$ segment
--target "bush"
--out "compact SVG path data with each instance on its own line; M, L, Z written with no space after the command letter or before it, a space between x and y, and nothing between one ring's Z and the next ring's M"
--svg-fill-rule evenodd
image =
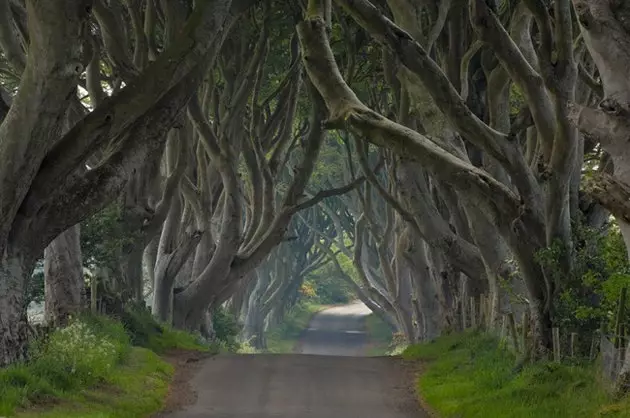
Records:
M219 307L212 312L212 318L214 329L217 341L229 351L237 351L242 347L238 341L238 336L242 329L242 327L234 316L221 307Z
M196 335L185 331L173 329L169 326L164 325L162 334L150 336L148 348L157 353L163 353L169 350L175 349L179 349L197 351L211 351L215 348L206 342L200 335Z
M302 295L322 304L342 304L347 303L356 296L355 296L351 287L339 274L332 266L326 265L309 275L303 286L307 288L309 292L308 296L303 291Z
M630 268L624 243L619 229L616 224L608 225L602 230L593 229L580 222L573 222L574 264L572 274L568 276L564 275L558 264L562 248L557 242L551 246L539 251L536 255L538 261L559 287L555 296L553 318L554 325L567 331L564 335L579 331L580 335L578 351L583 355L588 355L593 334L599 330L601 326L614 327L619 295L622 288L630 286ZM630 323L630 310L626 310L626 315L622 320L624 325ZM569 342L562 340L561 344L565 345Z
M151 351L160 353L173 348L208 351L212 348L195 335L182 331L174 330L155 321L146 309L136 309L123 312L119 321L111 317L88 314L72 319L66 327L56 330L34 342L30 348L31 358L29 362L15 365L0 370L0 417L12 414L15 409L46 399L66 399L79 400L86 391L98 392L98 385L105 384L130 391L131 385L135 394L128 398L123 396L99 406L105 408L122 408L128 410L154 411L163 401L168 382L169 367ZM160 394L142 392L143 387L159 389ZM140 367L143 374L139 375L133 369ZM142 393L144 400L138 398L138 393ZM90 404L89 398L80 402ZM132 344L138 346L145 348L132 348Z
M121 317L121 321L130 337L133 345L146 348L158 353L163 353L170 349L183 349L207 351L214 348L201 336L185 331L173 329L170 325L158 323L147 308L136 308L125 311ZM213 311L212 317L217 343L229 351L238 351L240 345L236 339L242 329L235 317L221 307Z
M54 331L45 343L40 343L34 350L31 368L37 375L48 377L57 381L56 385L65 390L81 386L93 384L108 378L113 370L124 358L130 349L130 341L121 324L105 318L94 318L89 320L75 319L67 327Z
M35 342L31 347L31 358L28 363L13 365L0 371L0 416L10 414L14 409L48 397L57 397L64 393L109 380L113 375L115 370L127 356L131 349L130 340L122 324L106 317L84 316L72 320L67 327L54 331L45 338Z
M131 343L135 346L147 348L159 354L171 349L184 349L205 351L209 350L209 346L201 337L188 332L174 329L168 325L157 322L148 309L138 307L134 309L125 310L121 317L121 321L126 331L131 339Z
M82 387L74 391L58 391L51 387L47 393L43 392L46 386L42 384L43 380L36 381L32 372L27 366L12 369L12 375L28 381L24 391L29 393L29 400L45 400L42 405L36 408L17 412L10 405L30 406L24 402L15 402L23 399L22 394L15 390L10 393L18 396L10 399L4 396L7 392L2 393L4 383L1 379L7 375L0 372L0 415L13 416L14 411L18 417L25 418L53 417L60 418L127 418L151 416L163 407L173 373L173 367L151 351L140 347L133 347L124 361L104 383L90 387ZM37 397L35 391L40 391ZM13 384L12 389L17 389Z
M147 348L151 348L151 340L158 336L163 334L164 330L162 325L158 323L147 309L138 308L136 309L129 309L124 311L120 319L126 331L129 335L133 345Z

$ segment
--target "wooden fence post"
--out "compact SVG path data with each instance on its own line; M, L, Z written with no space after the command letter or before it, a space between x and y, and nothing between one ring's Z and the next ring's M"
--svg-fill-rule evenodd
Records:
M530 321L530 313L528 309L523 312L522 323L522 336L521 336L523 352L527 358L528 356L529 346L530 346L528 338Z
M462 330L465 331L468 327L468 313L467 300L464 296L461 301L461 306L462 326Z
M97 314L98 295L97 291L98 285L98 280L99 280L96 274L92 274L91 278L90 279L90 307L91 311L93 314Z
M512 340L514 346L514 350L519 353L518 335L517 337L516 326L514 316L515 315L511 312L507 314L508 319L508 323Z
M475 298L471 296L470 301L471 321L471 326L472 328L476 328L477 323L476 319L476 307Z
M485 308L487 316L486 320L487 324L487 328L496 332L496 323L494 323L493 318L492 294L493 293L488 293L485 300Z
M561 360L560 343L560 335L559 328L555 327L553 328L552 329L553 347L554 361L556 362L560 362Z
M495 309L494 300L496 295L495 295L491 293L488 296L487 301L488 323L488 327L491 328L495 328L495 330L497 325L498 325L497 320L498 319L496 315L495 314Z
M479 327L481 328L485 328L486 326L486 295L487 294L483 293L479 297Z
M573 358L577 357L576 356L576 348L578 335L576 332L572 332L570 338L570 356Z
M601 339L601 332L599 331L595 331L592 337L591 344L589 352L589 360L591 361L596 357L595 353L598 339Z

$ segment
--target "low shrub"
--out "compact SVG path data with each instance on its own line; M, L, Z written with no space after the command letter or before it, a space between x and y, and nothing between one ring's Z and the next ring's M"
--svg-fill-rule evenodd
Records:
M162 393L168 385L168 376L172 371L154 352L161 353L171 349L183 349L209 351L212 347L195 335L167 327L156 322L148 312L137 309L124 312L119 319L98 315L85 314L71 320L66 327L55 330L34 342L30 348L31 358L27 363L17 364L0 370L0 417L12 415L16 409L25 408L46 400L56 402L63 401L79 402L88 407L90 400L81 397L90 391L90 397L99 396L101 385L112 386L116 392L133 390L139 394L145 387L148 392L128 398L116 396L123 411L140 410L138 404L144 399L148 403L140 409L152 412L162 403L164 397L151 392L153 386ZM112 394L106 390L102 393L105 398L94 408L110 411L115 403L111 398ZM143 374L135 375L133 370L139 367ZM146 416L138 415L104 415L105 416ZM88 414L75 416L101 416Z
M16 418L140 418L149 416L163 407L167 396L169 384L173 374L173 367L150 350L134 346L125 360L105 383L88 388L84 388L79 391L60 393L58 398L41 406L17 412Z
M156 321L148 309L138 308L125 310L121 316L120 320L131 339L133 345L147 348L151 348L151 340L164 333L163 326Z
M108 318L86 316L71 320L68 326L54 331L44 339L34 343L31 348L31 358L28 363L13 365L0 371L0 416L10 414L14 409L45 398L58 396L62 393L79 389L108 380L131 350L130 340L121 323Z
M76 320L67 327L52 333L46 344L38 348L33 355L32 370L39 375L53 378L57 385L66 390L85 385L91 385L107 378L116 365L122 360L130 347L128 338L126 336L118 340L107 334L99 332L84 322Z
M169 326L163 325L161 334L152 336L149 340L148 348L157 353L163 353L169 350L178 349L200 351L210 351L214 349L212 344L209 343L199 335L193 334L189 332L175 329Z
M184 331L176 330L167 325L157 322L148 309L144 308L137 308L132 310L125 310L120 319L126 331L130 337L132 345L147 348L159 354L171 349L185 349L207 351L210 347L200 336Z
M243 327L238 322L236 318L225 309L221 307L219 307L212 312L212 320L216 339L219 344L228 351L235 352L239 351L242 347L238 340L238 337Z
M246 341L244 342L239 343L239 346L235 352L241 354L256 354L260 352L261 351L252 346L250 342Z

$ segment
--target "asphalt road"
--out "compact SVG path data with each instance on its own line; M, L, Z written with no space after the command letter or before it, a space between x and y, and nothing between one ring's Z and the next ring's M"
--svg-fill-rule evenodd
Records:
M327 309L315 315L296 348L296 352L303 354L346 356L364 356L368 341L364 326L365 317L372 312L362 303L356 303L348 305Z
M324 311L315 316L299 347L303 355L290 354L274 355L270 354L252 355L219 355L200 362L198 373L189 383L197 393L196 401L179 412L168 414L168 418L390 418L424 418L429 417L420 411L412 391L410 378L399 359L384 357L351 357L362 354L366 339L362 326L362 319L365 315L365 307L358 304Z

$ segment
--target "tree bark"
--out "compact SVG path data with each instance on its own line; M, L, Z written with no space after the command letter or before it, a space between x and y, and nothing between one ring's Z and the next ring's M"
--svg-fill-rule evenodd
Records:
M66 324L70 316L77 314L82 310L85 290L80 242L80 225L75 225L57 237L46 249L44 253L45 299L45 319L47 323L56 326L62 326Z
M29 34L29 50L25 68L22 74L18 92L0 126L0 156L3 162L0 166L0 367L26 358L27 330L26 308L24 298L25 286L33 267L33 254L27 243L16 243L10 238L13 222L46 153L59 136L64 114L72 96L79 76L83 69L80 55L89 13L88 0L54 0L43 2L28 0L26 4Z
M22 255L16 252L11 248L7 248L0 260L0 368L19 361L27 360L28 327L25 296L25 284L32 270L32 266L27 266Z
M475 22L484 36L484 42L489 43L511 72L510 76L527 84L531 90L530 105L535 106L534 96L542 94L534 84L545 80L545 87L556 96L553 104L558 127L553 133L549 166L551 179L543 188L526 162L518 142L488 126L471 111L439 66L411 36L396 26L367 0L337 0L356 20L400 59L402 64L420 78L440 109L461 135L492 157L506 169L514 185L507 185L472 164L449 142L427 136L398 124L367 107L347 85L338 69L320 16L310 16L297 27L303 52L303 60L307 73L322 95L330 112L328 127L346 129L354 135L418 162L441 183L453 188L470 204L474 204L497 228L516 257L526 282L537 325L535 337L542 356L551 349L551 312L557 277L547 277L535 256L540 249L554 244L556 239L562 240L561 270L567 275L571 273L571 246L568 204L569 192L567 184L574 172L576 136L567 121L567 102L572 98L575 64L569 39L572 31L566 25L570 10L563 1L558 20L558 47L563 56L551 73L542 77L527 63L496 17L482 1L475 1ZM460 272L444 269L447 279L442 284L443 303L454 304L453 284ZM502 41L494 44L490 35L501 36ZM548 209L545 213L540 209L546 205Z
M190 257L193 250L197 245L201 238L201 232L196 232L189 236L185 236L175 249L168 253L163 255L158 261L156 267L154 290L153 309L153 313L161 322L171 323L173 314L173 288L177 274Z
M44 2L30 0L25 3L28 12L29 42L29 51L25 69L21 78L20 86L7 115L0 126L0 154L4 162L0 167L0 254L4 253L8 245L7 241L16 214L47 152L59 136L63 119L60 115L64 114L83 68L80 55L84 33L90 9L86 0L55 0Z
M27 0L29 50L25 67L18 90L0 127L0 155L6 163L0 165L0 285L5 288L0 298L1 321L6 329L0 338L0 362L8 362L24 357L23 290L32 266L31 260L39 255L56 236L100 209L117 196L133 173L147 159L154 158L164 144L164 132L173 126L208 68L212 65L231 26L250 1L237 1L231 10L231 0L201 1L172 46L168 48L142 73L117 92L85 117L60 139L61 123L76 90L83 67L84 43L90 35L88 21L92 8L89 0L55 0L45 1ZM109 144L111 153L93 169L85 170L86 160L104 150Z
M125 255L122 261L123 263L121 270L123 274L123 279L130 294L129 295L130 300L136 303L144 303L144 280L142 268L142 264L144 249L141 245L135 245L131 252Z

